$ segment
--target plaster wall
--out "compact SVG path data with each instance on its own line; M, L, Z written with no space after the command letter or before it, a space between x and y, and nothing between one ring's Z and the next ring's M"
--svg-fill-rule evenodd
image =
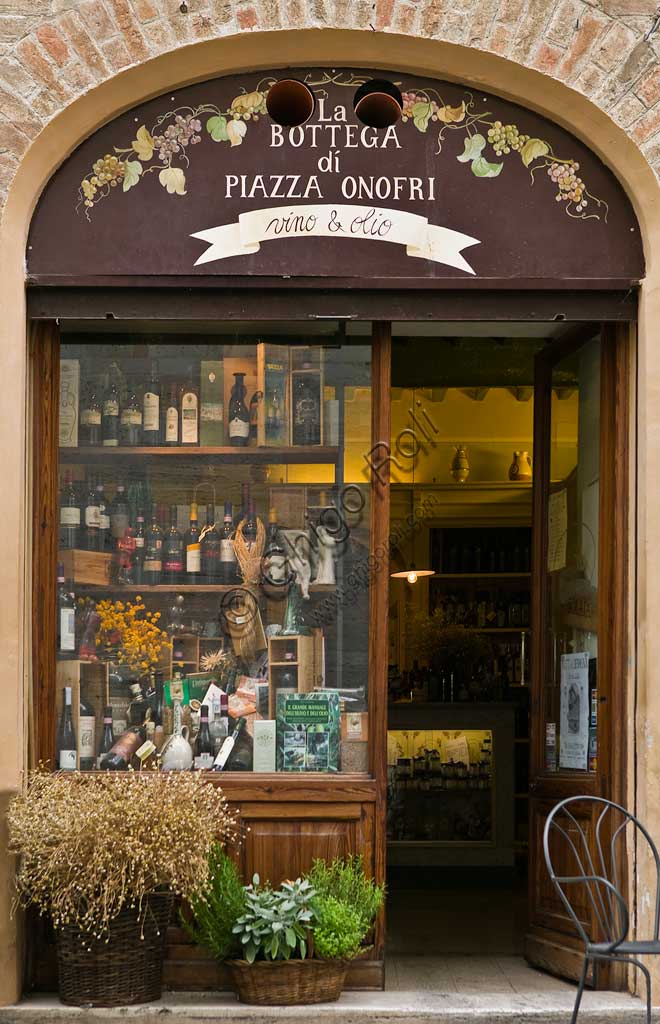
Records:
M660 838L660 700L657 669L660 657L660 576L653 568L660 560L660 507L655 499L660 483L660 348L654 338L660 315L660 188L649 156L612 115L564 80L597 62L585 49L570 74L561 64L532 69L543 38L535 15L543 10L542 24L565 30L563 62L578 46L568 26L587 18L627 39L649 26L651 4L635 0L603 0L598 4L571 3L455 0L451 5L400 2L278 4L190 3L192 17L182 30L177 5L167 0L87 0L67 2L0 0L0 76L7 76L8 61L18 79L0 94L4 146L9 124L21 135L0 157L7 198L0 228L0 376L8 399L0 404L0 438L2 442L3 524L0 539L3 586L0 592L0 642L3 652L3 698L0 716L0 812L20 784L26 749L30 598L29 461L30 441L24 282L25 241L33 209L47 179L78 142L119 112L171 88L221 74L291 64L374 66L470 82L532 108L574 132L609 164L632 199L643 233L648 273L641 292L636 403L637 530L635 595L638 626L631 644L628 733L638 752L627 800ZM20 943L17 923L10 920L11 864L6 856L0 857L0 1004L16 999L20 991ZM642 928L649 920L650 865L640 864L637 873ZM91 52L95 70L79 56L94 23L100 28ZM652 72L655 57L654 43L645 44L638 77ZM464 44L429 38L451 22ZM507 38L518 62L498 54L491 40ZM329 7L340 10L336 23L358 25L355 29L326 28ZM87 27L76 43L61 32L81 21ZM602 75L614 83L622 80L619 61ZM480 10L491 28L478 31ZM435 9L437 32L431 30Z

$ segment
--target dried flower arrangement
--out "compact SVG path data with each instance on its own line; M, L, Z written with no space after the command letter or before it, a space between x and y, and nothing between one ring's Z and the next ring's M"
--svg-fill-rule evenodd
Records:
M171 643L167 633L159 627L160 612L147 612L141 596L137 595L134 602L101 600L96 606L96 611L100 618L99 629L96 641L97 646L105 646L116 658L119 663L127 665L141 674L145 674L157 665L163 648Z
M72 924L93 939L107 938L110 923L126 907L136 908L142 921L149 895L166 890L187 900L200 899L209 883L209 854L215 843L225 846L238 839L238 820L219 789L205 782L201 773L173 772L128 772L115 775L52 774L42 766L29 773L26 789L12 800L8 813L11 852L20 856L17 874L17 906L35 905L42 914L50 914L55 930Z
M256 518L256 539L252 542L245 541L243 530L247 520L243 519L238 525L235 534L234 549L243 579L247 586L259 583L261 577L262 561L266 538L265 529L261 519Z

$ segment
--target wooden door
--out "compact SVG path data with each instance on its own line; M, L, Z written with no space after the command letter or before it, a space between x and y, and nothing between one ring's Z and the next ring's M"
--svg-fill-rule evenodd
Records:
M582 965L582 945L550 881L544 860L542 838L547 815L558 801L569 796L596 795L625 802L624 776L627 718L625 713L626 639L628 387L629 325L608 325L602 328L581 325L549 345L537 358L535 386L534 515L530 778L529 875L529 923L525 952L529 962L562 977L578 978ZM590 980L600 987L618 987L623 975L610 972ZM574 874L558 846L551 848L557 873ZM576 907L587 925L591 924L589 907L576 891ZM586 805L581 813L587 834L594 824Z

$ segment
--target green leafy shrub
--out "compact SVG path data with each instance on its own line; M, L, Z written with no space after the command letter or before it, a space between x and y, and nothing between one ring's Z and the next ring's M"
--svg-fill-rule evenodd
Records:
M358 953L365 933L362 920L357 910L332 896L328 895L315 898L316 921L313 928L315 955L322 959L353 959Z
M312 868L307 877L317 896L317 902L326 897L332 897L337 901L355 911L359 916L362 933L361 940L368 934L384 901L385 891L384 886L378 886L364 873L362 856L350 856L344 860L339 857L329 863L321 859L315 860Z
M268 885L260 888L259 877L255 875L252 884L245 889L246 904L244 913L240 916L233 929L242 944L244 958L251 964L256 960L287 960L293 958L305 959L309 944L309 930L317 918L312 903L315 893L309 881L300 878L293 882L284 882L279 890L274 890Z
M191 920L182 914L182 924L192 940L207 948L217 959L224 959L240 952L240 941L233 929L246 908L246 892L234 863L223 851L221 846L215 843L209 855L209 882L201 894L190 899Z

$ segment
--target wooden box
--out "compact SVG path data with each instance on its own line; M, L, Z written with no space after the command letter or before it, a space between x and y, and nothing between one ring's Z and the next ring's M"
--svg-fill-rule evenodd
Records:
M112 553L93 552L77 549L66 549L59 551L58 559L63 565L65 578L75 583L101 585L105 585L110 582L112 561Z
M282 686L282 677L287 670L294 676L296 692L307 693L323 686L324 678L324 639L321 629L314 629L311 636L276 636L268 638L269 713L269 718L275 718L277 690ZM287 659L286 654L294 655Z
M283 447L290 445L290 375L289 371L290 355L289 346L259 342L258 347L258 388L263 396L258 413L258 438L257 442L259 446ZM268 414L272 406L275 391L278 395L280 406L280 426L278 431L268 420Z
M104 662L91 662L76 660L63 660L57 662L56 671L57 690L56 695L57 721L61 717L64 700L63 688L69 686L72 691L72 716L75 734L78 746L78 761L80 756L80 720L79 707L81 695L85 701L93 709L96 723L96 738L95 745L97 749L100 741L104 708L110 702L109 695L108 664Z

